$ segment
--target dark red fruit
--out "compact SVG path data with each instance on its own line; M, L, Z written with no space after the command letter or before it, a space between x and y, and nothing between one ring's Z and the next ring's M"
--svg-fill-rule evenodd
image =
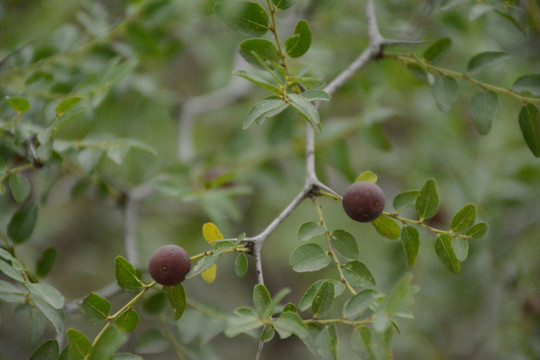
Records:
M157 283L166 286L173 286L179 284L184 280L186 275L191 269L191 262L189 254L180 246L172 245L166 245L157 249L150 259L148 268L151 276Z
M379 186L373 183L365 181L360 181L349 186L343 197L343 207L348 216L354 220L361 222L369 222L374 220L381 215L384 209L385 203L384 193Z

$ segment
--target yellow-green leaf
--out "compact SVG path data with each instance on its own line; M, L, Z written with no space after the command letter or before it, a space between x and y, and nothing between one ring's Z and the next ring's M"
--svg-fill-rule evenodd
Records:
M224 239L223 235L221 233L216 225L212 223L205 223L202 228L203 236L207 242L211 242Z
M213 283L215 281L217 273L217 267L215 264L201 273L201 277L209 284Z
M375 184L377 182L378 176L373 172L369 170L362 172L356 179L355 182L366 181L370 182Z

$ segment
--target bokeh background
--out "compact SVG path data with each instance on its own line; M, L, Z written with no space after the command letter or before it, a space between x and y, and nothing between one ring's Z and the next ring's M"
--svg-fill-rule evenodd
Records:
M243 131L243 118L253 103L267 94L230 74L236 69L250 68L236 57L239 42L245 38L227 28L211 11L215 1L163 0L143 1L143 10L133 11L138 1L3 0L0 4L0 110L5 120L10 112L4 100L6 96L26 96L33 106L27 117L37 122L50 118L59 99L73 93L84 97L85 110L60 128L58 138L72 140L107 135L136 139L155 149L155 155L133 146L120 165L103 156L90 176L81 171L77 154L64 160L65 167L28 172L33 197L42 202L38 226L31 240L18 248L18 255L31 265L49 245L58 248L57 263L45 281L60 290L69 303L114 283L114 257L124 255L125 217L122 193L139 192L145 194L137 204L136 230L138 265L142 270L153 251L163 244L179 244L193 254L209 249L200 232L204 222L213 221L226 237L258 234L294 198L304 184L304 122L290 111ZM346 217L338 200L320 199L329 229L346 229L358 239L362 261L372 270L381 291L389 291L402 275L411 271L419 289L412 309L416 320L400 320L402 333L395 336L395 359L464 359L517 360L540 359L540 164L525 145L518 125L519 101L503 95L490 134L479 136L467 106L477 88L460 80L460 97L448 113L438 111L428 85L395 60L383 59L369 64L320 108L323 130L317 137L317 168L320 179L340 194L364 169L376 172L389 204L398 192L420 188L428 177L437 179L442 207L432 225L446 227L454 213L470 202L477 204L480 220L490 223L488 235L470 244L470 254L459 275L452 274L436 259L433 236L422 231L419 260L408 270L400 242L383 239L370 224L356 223ZM510 58L477 74L480 81L508 88L518 76L540 72L540 17L538 1L408 1L383 0L375 2L381 33L388 38L434 41L449 36L454 45L437 65L464 73L470 57L482 51L506 51ZM246 278L237 279L233 267L234 257L221 257L216 283L208 285L199 277L184 283L190 306L181 320L170 329L189 359L253 359L258 343L244 334L230 339L219 333L223 328L222 316L241 306L249 306L255 280L253 263ZM314 35L310 51L291 67L308 67L311 74L329 82L366 48L367 40L363 1L300 0L279 18L280 30L286 38L299 18L307 19ZM297 303L311 283L322 276L337 278L335 270L301 274L293 272L287 259L299 242L296 234L301 224L318 219L313 205L306 200L264 244L262 260L268 289L273 295L286 286L293 291L284 300ZM28 358L33 349L28 343L29 320L25 312L8 303L0 303L0 360ZM175 359L177 352L166 339L155 317L141 315L141 324L124 348L148 359ZM305 359L313 356L298 339L292 338L282 341L275 339L264 347L263 359ZM79 329L92 338L99 330L75 310L67 316L67 326ZM8 193L0 199L0 228L4 229L15 206ZM349 344L349 329L343 328L340 344L341 359L358 357ZM421 53L426 46L390 48L395 53ZM215 187L211 179L220 173L233 183ZM124 304L130 295L118 294L112 297L113 308ZM11 155L9 147L0 139L0 155L7 160ZM126 74L113 82L107 80L122 69L119 64L126 64ZM339 300L331 314L341 317ZM48 326L44 339L55 335Z

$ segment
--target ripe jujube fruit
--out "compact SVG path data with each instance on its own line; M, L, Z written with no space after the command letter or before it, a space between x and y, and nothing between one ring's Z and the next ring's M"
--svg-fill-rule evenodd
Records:
M369 222L374 220L380 216L384 210L385 202L384 193L378 185L367 181L361 181L352 184L345 192L343 198L343 207L347 215L352 219L361 222Z
M189 254L182 247L174 245L166 245L157 249L150 258L148 267L151 277L158 283L165 286L173 286L179 284L184 280L186 275L191 269L191 260Z

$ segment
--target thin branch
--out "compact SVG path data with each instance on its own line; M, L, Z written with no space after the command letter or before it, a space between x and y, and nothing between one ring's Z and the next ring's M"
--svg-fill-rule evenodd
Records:
M264 343L261 339L259 342L258 349L255 360L260 360L261 357L264 344Z

